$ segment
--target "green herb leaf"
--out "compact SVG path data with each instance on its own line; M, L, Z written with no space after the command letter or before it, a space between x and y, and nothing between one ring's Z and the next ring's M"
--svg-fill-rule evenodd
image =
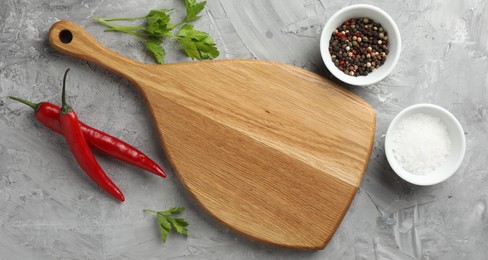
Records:
M167 219L173 226L177 232L181 234L188 235L188 231L184 226L180 226L180 225L174 218L168 217Z
M191 39L187 38L180 38L176 40L180 43L180 44L182 48L183 48L185 52L192 60L197 59L197 60L201 60L201 57L196 46L192 41Z
M212 59L218 57L220 53L219 52L216 47L215 44L209 34L194 29L193 25L189 24L184 24L186 25L182 26L179 32L176 36L176 40L178 41L185 51L190 58L199 60L206 59Z
M172 229L170 224L166 218L162 216L158 215L157 214L157 219L159 224L160 234L161 232L161 237L163 242L166 242L168 235L171 231Z
M175 207L171 208L164 212L168 212L172 214L180 213L184 211L186 209L183 207Z
M175 223L178 223L179 226L185 227L189 225L189 224L185 219L179 218L178 218L173 219L177 222Z
M170 232L172 228L171 227L170 223L167 219L166 217L159 215L157 215L157 217L158 221L162 228L163 228L169 232Z
M186 228L189 224L187 221L181 218L176 218L170 217L174 214L183 212L186 209L182 207L175 207L164 211L157 211L145 209L144 212L149 212L153 213L157 215L157 219L161 236L163 242L166 242L168 236L171 231L174 230L178 233L182 234L186 236L188 235L188 229Z
M161 46L162 42L161 40L157 38L152 37L147 40L146 41L146 49L150 51L153 55L157 62L157 63L162 64L164 63L164 58L166 53L163 47Z
M145 29L150 35L150 37L167 37L172 35L171 31L174 27L174 25L170 24L170 17L167 13L171 10L163 9L157 10L151 10L146 17L147 21L147 25Z
M200 2L197 3L196 0L185 0L186 8L186 13L187 13L185 21L188 22L190 22L198 19L202 16L198 16L198 15L204 8L206 4L206 1Z

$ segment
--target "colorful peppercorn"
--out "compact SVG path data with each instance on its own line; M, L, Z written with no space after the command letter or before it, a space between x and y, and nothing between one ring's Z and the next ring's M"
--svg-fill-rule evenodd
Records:
M342 71L346 74L352 76L365 76L383 64L389 51L388 48L388 34L380 24L369 18L365 17L353 18L346 21L333 32L329 44L329 50L333 63Z

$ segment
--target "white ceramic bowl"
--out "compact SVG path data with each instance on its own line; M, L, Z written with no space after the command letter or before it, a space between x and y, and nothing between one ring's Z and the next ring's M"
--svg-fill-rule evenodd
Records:
M373 84L383 79L391 72L398 61L400 55L401 45L401 40L400 33L393 19L385 12L379 8L371 5L362 4L358 4L345 7L337 12L328 20L323 29L320 41L320 49L322 58L329 71L338 79L346 83L354 85L368 85ZM332 61L331 56L328 49L331 36L334 30L344 22L350 18L368 17L372 19L376 22L380 23L388 34L388 40L389 54L387 55L385 63L366 76L353 76L347 75L336 67Z
M397 175L403 179L413 184L425 186L437 184L447 179L455 173L461 164L465 155L466 145L464 130L463 129L459 122L450 112L443 108L432 104L418 104L408 107L403 110L393 119L388 128L385 140L385 151L388 162ZM399 122L408 117L418 113L422 113L437 117L446 125L449 136L451 140L451 150L444 164L439 167L433 172L423 175L414 174L407 171L399 165L392 151L391 136L396 129Z

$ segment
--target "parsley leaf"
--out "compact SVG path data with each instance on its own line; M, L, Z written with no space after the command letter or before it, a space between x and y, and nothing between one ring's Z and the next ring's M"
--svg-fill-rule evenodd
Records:
M165 217L158 215L157 216L157 220L158 220L161 237L163 242L166 242L168 235L171 231L171 226L167 219Z
M174 218L168 217L167 219L173 226L177 232L184 235L188 235L188 231L185 227L180 225Z
M189 24L184 24L186 25L182 26L179 32L176 36L176 40L181 44L187 54L190 58L199 60L206 59L211 59L215 58L220 54L215 45L211 37L207 33L200 31L194 29L193 25Z
M179 230L178 232L185 235L188 235L188 230L185 228L190 224L187 221L181 218L174 218L172 222L176 229L176 226L180 227L181 233Z
M206 1L200 2L197 3L196 0L185 0L186 8L186 13L187 13L185 21L188 22L190 22L198 19L202 16L198 16L198 15L204 8L206 4Z
M161 212L158 212L162 214L167 214L169 215L177 213L180 213L184 211L186 209L183 207L175 207L171 208L165 211Z
M172 35L171 32L175 25L170 24L170 17L167 13L171 10L163 9L158 10L151 10L146 17L147 23L145 30L149 33L151 37L167 37Z
M201 60L201 57L197 49L195 44L188 38L179 38L177 40L183 48L187 55L194 60L194 59Z
M157 63L162 64L164 63L164 58L166 53L163 47L161 46L162 42L161 40L157 38L152 37L147 40L146 41L146 49L150 51L153 55L157 62Z
M178 207L176 208L171 208L167 210L163 211L157 211L145 209L144 212L150 212L156 214L160 232L161 236L163 242L166 242L168 236L171 231L174 230L178 233L187 236L188 234L188 230L186 227L190 224L182 218L173 218L172 215L183 212L186 209L182 207Z

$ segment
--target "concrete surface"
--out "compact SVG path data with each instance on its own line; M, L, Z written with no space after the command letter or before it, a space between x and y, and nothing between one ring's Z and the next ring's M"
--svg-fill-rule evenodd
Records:
M215 221L198 207L172 172L158 143L156 134L140 94L126 81L96 66L58 54L47 44L47 32L54 21L68 19L80 24L107 46L134 59L148 63L153 63L137 38L114 33L103 33L103 27L91 21L93 16L109 17L139 16L154 8L175 8L176 17L183 14L183 1L25 0L2 0L0 4L0 145L0 259L415 259L486 259L488 254L488 184L487 171L488 61L488 0L411 0L405 1L369 0L361 2L376 5L388 12L398 24L403 38L403 47L399 63L389 77L377 84L366 87L348 87L377 109L377 130L374 148L365 177L348 213L329 245L322 251L304 252L266 246L241 237ZM330 77L319 56L319 36L323 24L333 13L345 6L360 1L320 0L209 0L201 20L195 23L196 27L212 33L222 53L219 59L244 58L278 61L302 67ZM466 132L467 152L464 162L457 174L444 183L430 187L419 187L407 184L394 174L386 161L383 149L385 131L393 116L407 106L421 102L433 103L445 107L458 117ZM83 121L132 143L152 157L170 173L166 181L135 168L99 155L102 165L123 191L128 200L121 204L108 197L79 170L62 137L47 130L34 120L32 110L22 105L3 98L9 94L37 101L60 102L62 74L67 67L71 68L68 90L70 100ZM164 209L173 206L184 206L188 210L182 214L191 223L189 238L171 234L166 244L161 244L154 216L142 212L143 208ZM188 60L171 40L163 44L168 52L167 63Z

